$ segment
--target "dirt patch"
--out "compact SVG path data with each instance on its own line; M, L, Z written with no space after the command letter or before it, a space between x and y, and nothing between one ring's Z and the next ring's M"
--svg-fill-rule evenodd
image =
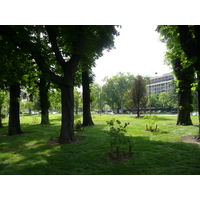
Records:
M54 146L57 145L61 145L58 143L59 137L55 138L53 138L49 140L48 145ZM73 141L70 143L67 144L78 143L86 139L86 137L84 136L76 136L77 140L78 141Z
M182 136L181 139L182 143L183 142L189 143L196 144L200 145L200 141L197 141L196 136Z
M124 152L120 152L118 155L117 152L112 152L114 153L109 153L104 156L107 157L112 161L122 161L128 159L132 157L133 153Z
M0 135L0 137L4 137L8 135L6 134L2 135Z

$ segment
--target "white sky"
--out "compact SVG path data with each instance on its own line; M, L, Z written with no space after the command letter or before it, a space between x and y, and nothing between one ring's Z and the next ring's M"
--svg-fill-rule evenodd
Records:
M140 25L122 25L122 28L118 31L120 31L120 36L116 37L115 41L115 45L116 49L114 49L109 52L105 51L103 56L96 61L96 68L93 68L93 72L96 74L95 82L103 84L102 79L106 76L110 77L114 75L118 72L129 72L135 75L149 75L154 76L155 72L157 72L157 75L162 75L163 73L167 73L171 71L169 66L164 65L164 54L166 50L166 47L164 43L160 42L159 38L159 34L155 30L158 25L148 25L142 24Z

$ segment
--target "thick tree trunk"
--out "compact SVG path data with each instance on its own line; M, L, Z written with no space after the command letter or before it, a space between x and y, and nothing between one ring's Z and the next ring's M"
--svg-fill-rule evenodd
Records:
M62 108L62 117L61 130L59 139L59 143L62 144L66 144L77 140L74 133L74 95L73 91L74 89L73 85L71 86L65 85L63 84L61 88Z
M10 136L12 135L19 134L23 133L21 129L20 124L19 108L20 90L20 85L17 83L16 83L11 86L10 87L10 103L9 120L8 135Z
M42 78L40 78L39 89L40 102L41 112L41 124L44 125L48 125L50 124L49 119L49 112L48 112L50 104L48 96L48 92L50 84L46 82L46 80Z
M87 126L94 125L93 121L92 120L90 106L90 95L89 80L89 76L87 71L83 72L82 73L82 79L83 95L83 126Z
M192 125L192 121L190 116L190 112L191 112L193 108L192 103L193 105L193 97L191 91L191 84L193 83L194 77L194 67L192 66L187 67L189 68L183 68L179 59L178 59L174 62L174 66L173 66L175 74L178 80L178 86L179 90L178 95L178 110L177 125Z
M179 92L178 95L178 101L179 107L178 112L177 125L192 125L192 121L190 115L191 102L189 101L188 94L191 93L191 90L187 91L189 92Z

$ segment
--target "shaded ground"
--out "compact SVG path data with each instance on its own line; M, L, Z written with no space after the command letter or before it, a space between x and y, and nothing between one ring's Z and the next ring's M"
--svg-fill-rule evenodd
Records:
M53 138L49 140L48 144L53 146L56 145L61 145L58 143L58 139L60 138L56 137L58 138ZM76 136L77 140L78 141L74 141L68 144L77 143L78 143L86 139L86 137L84 136Z
M189 143L196 144L200 145L200 141L198 141L196 140L196 136L183 136L182 138L181 136L181 141L184 142Z

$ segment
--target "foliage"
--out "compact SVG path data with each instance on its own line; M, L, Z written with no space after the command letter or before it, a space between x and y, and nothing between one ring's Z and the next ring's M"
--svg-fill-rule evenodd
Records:
M105 84L103 85L102 89L104 96L105 99L108 105L114 110L114 108L121 108L121 112L123 113L124 106L125 102L127 99L125 98L126 94L130 91L134 78L134 76L130 73L124 73L120 72L110 78L106 77L104 79Z
M169 96L170 98L169 93L165 92L161 92L159 95L159 100L161 103L163 107L169 105Z
M173 70L175 77L176 75L178 90L178 108L185 108L179 111L177 121L177 125L188 123L192 124L190 117L190 113L193 102L193 98L191 90L192 85L195 81L194 74L197 69L198 64L197 60L199 53L195 51L199 48L198 40L199 34L196 34L196 30L198 32L200 26L180 26L162 25L157 27L157 30L160 34L162 42L166 42L167 50L165 57L167 63L172 65Z
M93 83L91 86L91 95L93 98L93 102L91 104L91 109L94 110L98 110L101 114L101 112L103 109L105 101L104 98L102 90L102 87L97 83Z
M84 128L82 123L81 120L77 120L74 125L75 130L80 130Z
M107 121L107 125L109 125L110 129L109 131L105 131L109 134L110 137L111 151L112 154L112 150L113 146L119 146L117 147L122 148L124 144L130 143L130 137L125 136L126 131L126 127L130 124L128 123L123 124L125 125L121 125L121 121L117 120L115 120L114 118L109 121ZM115 127L115 122L118 126L119 127Z
M143 118L147 124L146 125L146 130L150 131L154 131L157 130L157 124L154 130L153 127L156 123L158 120L158 119L157 115L147 115L143 117Z

